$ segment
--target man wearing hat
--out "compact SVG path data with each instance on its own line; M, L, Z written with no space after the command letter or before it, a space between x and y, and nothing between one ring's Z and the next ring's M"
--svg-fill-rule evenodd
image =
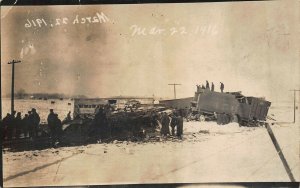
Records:
M31 116L31 120L33 135L30 137L34 136L35 137L37 136L37 132L40 121L40 117L38 113L37 113L35 108L32 108L31 113L32 111Z
M182 139L183 129L183 117L179 115L177 118L177 135L179 139Z
M54 112L53 109L50 109L50 112L47 119L48 126L50 130L50 135L53 143L55 143L56 139L55 141L57 135L56 134L56 117Z

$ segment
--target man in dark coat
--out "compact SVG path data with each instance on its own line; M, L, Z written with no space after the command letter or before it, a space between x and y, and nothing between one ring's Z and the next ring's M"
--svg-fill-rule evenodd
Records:
M13 137L15 133L16 124L15 123L15 118L16 110L15 112L14 110L12 115L10 115L9 123L7 127L8 140L9 139L10 141Z
M55 125L55 129L54 131L56 142L58 141L59 142L61 141L62 131L62 121L58 118L58 114L55 114L55 119L54 121Z
M9 135L8 137L8 127L11 126L12 120L11 114L10 113L6 113L8 114L3 118L2 124L3 128L2 127L3 133L3 138L4 138L8 139Z
M22 120L22 132L24 133L24 137L26 138L29 132L29 127L30 125L29 118L28 114L25 114L24 118Z
M16 135L15 133L15 138L20 138L22 131L22 121L21 112L18 112L16 117L15 120L15 125L16 133L15 131Z
M161 133L163 136L168 136L166 135L170 134L169 125L170 121L169 117L166 112L164 112L162 118L161 122L162 126Z
M95 137L93 138L99 139L97 138L103 139L107 138L109 135L108 131L109 132L110 131L108 125L105 109L101 107L102 108L99 108L96 114L92 124L93 124L90 131L90 136Z
M4 140L4 133L3 122L1 118L0 120L0 139L2 139L0 143L1 143L1 145Z
M32 111L30 120L31 120L33 135L33 137L36 137L37 135L38 128L40 121L40 117L38 113L37 113L35 108L33 108Z
M151 112L151 126L154 127L158 127L158 121L157 123L158 119L158 114L154 111L155 112Z
M33 120L33 116L32 111L28 111L28 122L29 124L28 125L29 137L32 138L34 137L34 129Z
M183 129L183 120L182 116L179 115L177 118L177 136L181 139L182 139Z
M209 83L206 79L206 89L210 89Z
M214 91L214 83L212 81L211 87L211 91Z
M70 121L71 121L71 111L69 111L67 115L67 120Z
M224 88L224 84L221 82L220 81L221 86L220 84L220 89L223 94Z
M69 111L67 115L62 122L62 124L68 123L72 120L71 117L71 111Z
M49 126L50 131L50 135L53 143L55 143L56 135L57 137L56 132L56 124L57 120L56 119L56 115L54 113L53 109L50 109L50 112L47 118L48 128Z
M171 132L172 136L175 136L175 128L177 125L177 118L175 113L173 113L170 125L171 125Z

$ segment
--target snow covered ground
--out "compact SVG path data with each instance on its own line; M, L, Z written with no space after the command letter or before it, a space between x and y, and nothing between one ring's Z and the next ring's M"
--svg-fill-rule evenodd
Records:
M39 151L13 152L4 152L4 186L30 186L53 185L119 184L134 183L184 183L207 182L266 182L273 181L278 182L289 181L287 174L265 128L261 127L240 127L234 123L222 126L212 122L184 122L184 140L170 138L161 141L136 143L130 142L117 142L106 144L94 144L86 146L57 148ZM299 146L299 123L293 124L283 123L274 125L272 128L296 179L300 181Z

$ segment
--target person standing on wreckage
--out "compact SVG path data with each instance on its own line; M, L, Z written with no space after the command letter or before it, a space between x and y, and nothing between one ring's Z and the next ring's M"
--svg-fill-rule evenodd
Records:
M206 89L210 89L209 83L206 79Z
M224 90L224 85L221 81L220 84L220 88L222 94Z

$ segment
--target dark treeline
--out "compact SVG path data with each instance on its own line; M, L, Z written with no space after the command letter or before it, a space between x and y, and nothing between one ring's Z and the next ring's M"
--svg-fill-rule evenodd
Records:
M84 95L68 95L60 93L27 93L25 90L21 89L14 94L15 99L59 99L64 98L62 99L71 98L88 98ZM11 97L11 94L6 94L6 96L4 96L8 98Z

